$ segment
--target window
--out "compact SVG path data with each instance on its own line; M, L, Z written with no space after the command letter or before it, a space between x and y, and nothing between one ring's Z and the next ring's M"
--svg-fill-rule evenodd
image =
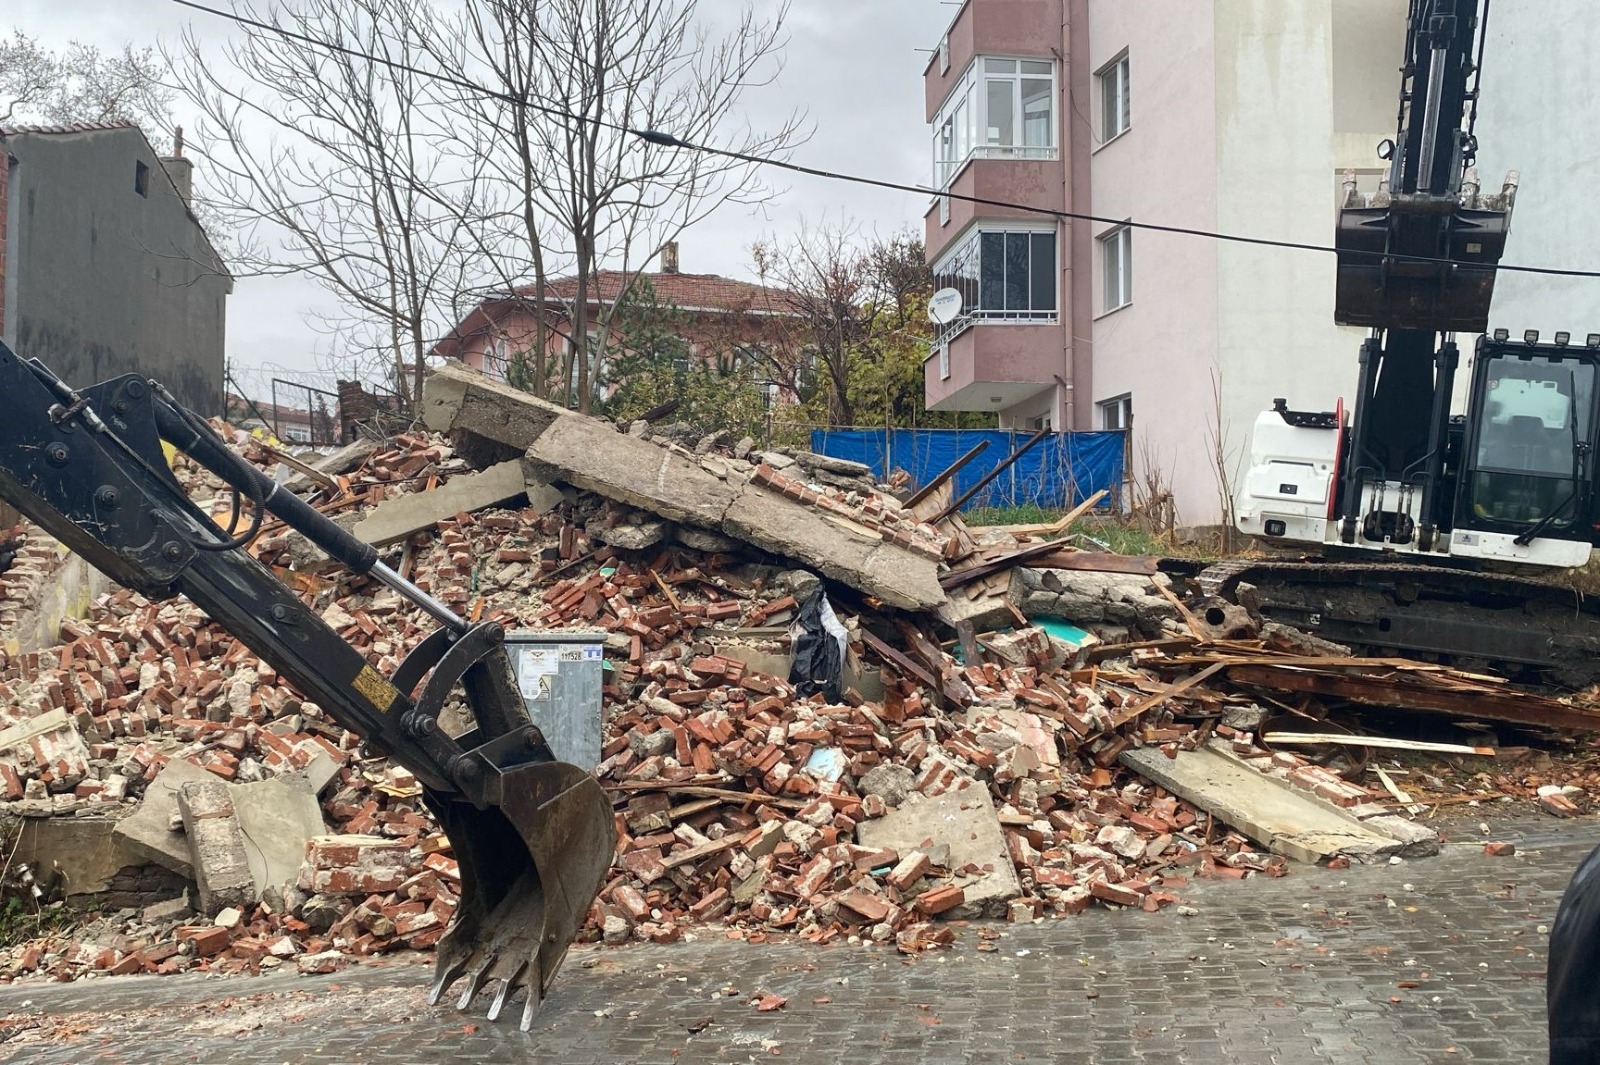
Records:
M938 52L940 64L940 74L948 72L950 63L949 38L947 33L940 40Z
M984 158L1055 159L1055 67L1053 61L978 57L959 80L932 122L933 178L935 187L943 188L971 155Z
M1056 269L1056 233L1052 229L977 230L961 240L935 265L935 288L956 288L962 295L962 313L947 329L947 335L960 331L973 319L1055 321L1057 308Z
M143 197L148 197L149 169L146 164L136 160L135 183L134 187L137 194Z
M1109 431L1125 431L1131 428L1132 420L1132 407L1131 392L1097 403L1100 413L1101 430Z
M286 441L301 443L311 443L311 432L309 427L296 424L283 424L282 429L282 436Z
M1043 415L1045 416L1031 418L1029 428L1036 432L1043 430L1050 430L1052 427L1052 415Z
M1132 299L1132 274L1131 229L1125 226L1100 237L1104 291L1102 312L1106 313L1128 305Z
M951 375L951 361L948 341L941 341L938 345L940 380L948 380Z
M1129 129L1130 120L1129 58L1126 52L1098 72L1102 109L1102 141L1109 141Z

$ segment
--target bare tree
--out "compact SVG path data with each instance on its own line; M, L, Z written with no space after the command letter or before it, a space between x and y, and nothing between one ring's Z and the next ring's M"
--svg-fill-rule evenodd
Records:
M799 235L786 243L769 240L753 245L752 254L758 275L771 287L788 336L771 368L782 387L805 402L819 392L830 426L857 425L859 378L868 367L881 367L888 356L913 351L919 360L926 347L926 329L918 318L929 284L919 241L906 236L862 242L857 227L848 223L814 225L803 224Z
M795 114L773 131L758 131L735 117L743 93L766 82L780 69L787 1L761 19L747 5L729 30L717 36L700 21L698 0L467 0L452 32L442 37L464 41L467 77L496 91L496 98L464 91L455 95L461 155L482 158L493 179L474 224L486 233L475 244L496 253L492 258L508 289L533 278L528 301L537 318L535 389L558 388L570 403L587 413L603 370L619 296L670 240L726 203L760 204L774 195L750 162L636 136L634 130L662 131L683 142L748 156L781 157L804 138ZM622 272L616 291L596 292L602 266ZM552 360L550 309L567 342ZM550 287L552 267L570 263L570 285Z
M24 122L62 124L124 120L136 122L152 137L172 132L171 109L175 93L163 83L163 69L155 49L126 45L120 52L108 53L74 40L59 54L40 46L35 39L15 29L9 39L0 40L0 123Z
M439 32L430 7L399 0L301 0L291 8L241 0L238 13L289 33L243 25L220 53L188 31L169 60L182 96L199 115L193 137L207 202L237 236L236 271L253 275L309 274L336 296L343 311L323 324L340 338L347 362L377 359L398 390L419 402L427 353L455 315L471 261L461 253L478 181L475 172L438 151L447 134L435 82L404 68L424 52L423 42Z

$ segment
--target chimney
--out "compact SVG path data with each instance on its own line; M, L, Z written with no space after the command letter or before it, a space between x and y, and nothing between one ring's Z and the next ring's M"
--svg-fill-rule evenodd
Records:
M679 267L678 245L676 241L671 241L664 244L661 251L661 272L665 274L678 274Z
M186 206L190 205L192 193L193 163L183 156L183 131L181 126L175 129L173 152L171 157L164 157L160 160Z

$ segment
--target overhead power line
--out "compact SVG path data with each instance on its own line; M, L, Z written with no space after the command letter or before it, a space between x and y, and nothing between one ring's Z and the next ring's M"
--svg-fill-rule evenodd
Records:
M464 89L566 122L592 125L636 137L654 145L701 153L824 179L1025 212L1059 220L1078 221L1248 245L1337 255L1340 251L1332 245L1283 240L1089 214L912 185L885 179L841 172L682 140L669 132L638 128L592 116L584 116L487 87L460 76L415 67L398 61L374 55L191 0L171 0L176 4L334 52ZM1347 255L1398 262L1452 266L1483 267L1482 263L1443 257L1383 252L1345 251ZM1547 276L1600 279L1600 270L1590 270L1497 264L1496 271Z

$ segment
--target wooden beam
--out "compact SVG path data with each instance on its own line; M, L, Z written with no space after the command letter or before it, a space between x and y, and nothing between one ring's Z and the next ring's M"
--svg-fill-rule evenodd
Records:
M1063 532L1075 521L1105 498L1109 492L1105 489L1101 489L1092 496L1070 510L1061 518L1054 522L1046 523L992 526L992 530L1001 531L1014 535L1029 535L1043 533L1050 534Z
M953 477L960 470L988 447L990 441L984 440L974 447L931 480L904 503L906 510L914 508Z
M1217 662L1234 682L1267 688L1340 698L1363 704L1445 714L1457 718L1491 721L1517 725L1586 732L1600 731L1600 712L1582 710L1542 697L1512 690L1499 691L1486 687L1475 689L1448 689L1422 684L1408 677L1384 677L1301 668L1285 665L1264 665Z
M1464 754L1494 757L1496 753L1495 748L1460 744L1406 740L1385 737L1339 734L1285 732L1281 731L1262 734L1261 740L1268 744L1320 746L1325 745L1341 745L1440 753Z
M969 489L955 500L942 512L929 523L935 525L943 519L960 510L963 505L1046 437L1053 432L1047 428L1040 430L1020 447L1005 458Z

